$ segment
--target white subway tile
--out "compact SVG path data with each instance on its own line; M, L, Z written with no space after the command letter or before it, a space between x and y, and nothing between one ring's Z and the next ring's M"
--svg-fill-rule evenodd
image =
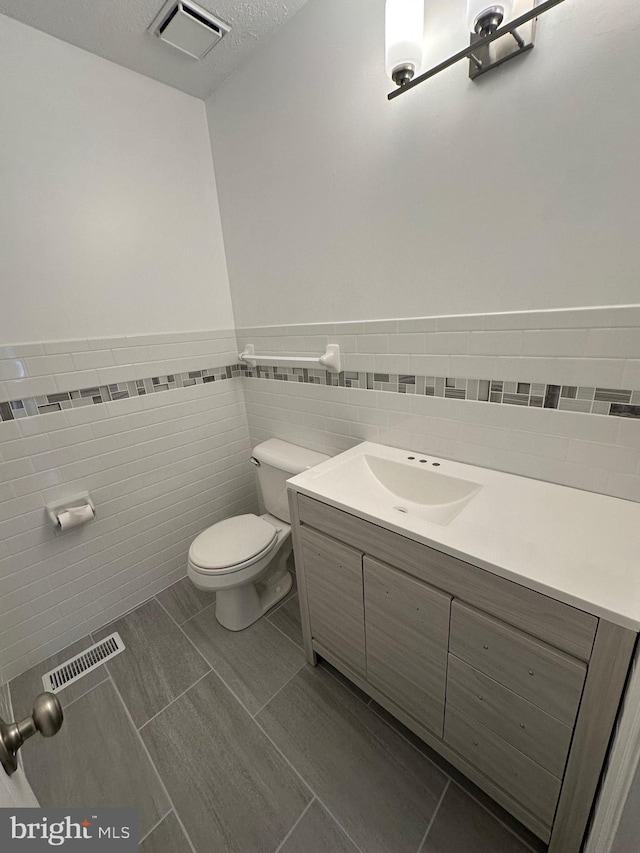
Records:
M600 444L600 443L570 440L567 458L569 462L593 468L603 468L611 472L618 472L626 474L634 473L640 457L639 451L633 448Z
M357 351L360 353L389 353L389 335L377 334L379 335L361 335L357 336Z
M622 328L608 329L589 329L585 353L587 357L606 358L624 358L635 359L640 358L640 328Z
M584 356L586 347L588 331L581 329L565 329L561 330L539 330L523 332L522 348L521 353L525 356L567 357L572 356Z
M375 370L376 358L374 354L362 354L348 353L342 356L342 371L365 372L372 372Z
M20 438L17 440L4 443L1 449L3 461L9 461L26 457L47 451L51 449L51 443L48 435L44 434L26 438Z
M617 439L617 444L635 448L640 450L640 421L636 419L618 418L619 424Z
M630 390L640 390L640 359L632 359L625 362L621 387Z
M42 376L30 378L12 380L5 383L11 400L15 400L24 398L49 394L58 391L54 376Z
M20 477L30 474L34 472L34 466L29 458L20 458L13 461L0 462L0 482L7 483L11 480Z
M519 331L481 331L470 333L468 351L470 355L507 355L512 356L519 355L522 349L522 337L523 333Z
M87 351L89 348L88 340L81 340L75 339L73 340L50 341L43 344L44 354L50 355L65 354L69 354Z
M29 357L24 360L28 376L45 376L68 372L74 370L74 364L71 356L67 354L62 354L58 355L50 355Z
M426 334L426 353L454 355L465 354L469 353L469 333L463 332L437 332Z
M110 337L108 338L96 338L88 339L87 343L90 350L118 349L128 346L126 337Z
M5 345L0 346L0 361L7 359L21 359L30 356L45 354L44 346L39 343L19 343L15 344Z
M98 387L101 384L98 377L98 372L95 370L84 370L70 373L58 374L55 378L56 391L61 392L66 392Z
M76 371L91 370L114 365L115 363L112 352L109 348L104 350L100 350L75 353L72 356L74 367Z
M640 502L640 475L626 474L613 472L608 474L606 486L607 493L625 499Z
M6 421L0 422L0 439L2 442L15 440L22 437L23 434L20 425L22 423L27 423L24 419L20 421Z
M22 419L15 425L18 426L18 434L22 437L29 437L39 435L50 434L68 427L68 423L64 411L54 412Z
M439 318L433 317L426 317L422 318L410 318L398 320L397 330L399 334L418 332L427 332L439 330Z
M409 334L395 334L389 335L389 352L401 354L423 354L427 352L426 345L427 335L418 333L413 333Z
M404 374L409 374L409 356L397 354L375 354L375 372L379 373Z
M91 440L94 436L91 425L81 425L83 426L70 427L52 432L49 436L52 448L60 448L77 445L83 442Z
M49 470L20 478L13 481L13 485L17 498L35 493L39 493L44 489L57 485L63 482L60 472L56 470Z
M25 377L28 375L25 363L22 359L10 359L6 358L0 360L0 380L7 380L20 379Z

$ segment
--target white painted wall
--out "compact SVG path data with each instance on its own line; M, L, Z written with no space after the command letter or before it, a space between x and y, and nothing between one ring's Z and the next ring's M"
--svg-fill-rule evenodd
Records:
M618 304L637 302L640 255L638 251L640 99L635 59L640 19L640 4L632 0L566 2L540 19L536 47L531 54L473 84L463 63L394 101L385 100L391 85L383 71L383 0L310 0L263 48L209 99L208 109L234 307L238 326ZM436 42L443 33L442 3L450 19L464 20L464 0L432 0L427 7L427 28ZM463 24L445 45L453 49L466 44Z
M0 255L2 259L0 343L155 333L233 327L233 321L204 104L199 100L0 15L0 113L2 125L0 144Z

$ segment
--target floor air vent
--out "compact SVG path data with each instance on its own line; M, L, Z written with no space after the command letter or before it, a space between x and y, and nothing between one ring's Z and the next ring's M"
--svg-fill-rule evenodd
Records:
M43 676L42 680L45 691L57 693L126 649L119 634L115 632Z

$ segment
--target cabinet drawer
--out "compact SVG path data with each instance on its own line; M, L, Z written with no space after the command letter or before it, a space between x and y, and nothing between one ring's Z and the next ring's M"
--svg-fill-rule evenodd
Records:
M448 706L490 730L558 778L562 779L572 735L572 729L552 716L452 655L449 655L446 698Z
M296 495L300 521L356 548L466 602L584 661L589 661L598 623L596 617L459 559L304 495Z
M364 570L364 587L367 681L380 690L441 739L443 731L446 672L451 597L386 565L366 557L363 562Z
M494 733L447 706L445 718L445 742L518 801L529 811L550 827L553 820L561 785L559 780Z
M450 652L483 673L568 725L572 725L576 715L586 674L586 665L555 649L456 600L452 606Z
M301 532L305 579L312 638L342 659L352 669L363 676L366 670L365 653L362 559L361 553L315 531L303 528Z

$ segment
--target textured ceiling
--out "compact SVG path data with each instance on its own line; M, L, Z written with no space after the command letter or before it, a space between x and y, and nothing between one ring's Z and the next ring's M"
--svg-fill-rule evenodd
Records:
M257 45L273 33L304 4L307 0L255 0L251 2L234 2L230 0L199 0L199 5L232 26L231 32L203 59L198 61L178 52L147 32L147 28L163 5L164 0L0 0L0 12L79 47L200 98L205 98L239 65L254 51Z

